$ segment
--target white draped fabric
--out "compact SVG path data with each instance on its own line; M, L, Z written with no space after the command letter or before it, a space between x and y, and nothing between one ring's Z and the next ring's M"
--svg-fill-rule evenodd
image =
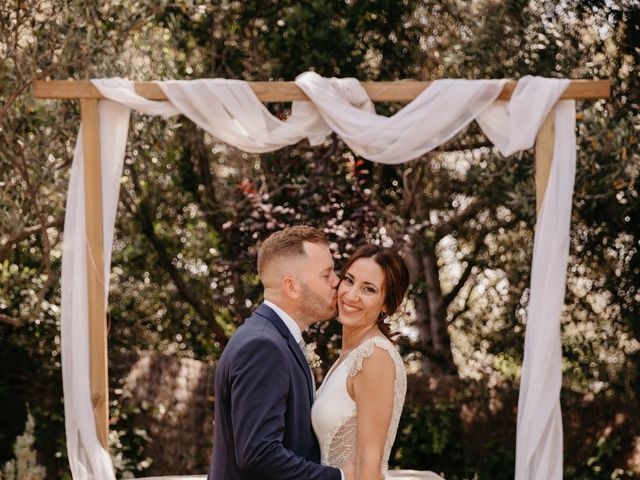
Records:
M311 102L294 102L291 115L285 122L272 116L245 82L225 79L158 82L169 100L160 102L146 100L135 93L133 83L122 79L93 80L106 99L99 103L101 150L105 267L105 299L108 291L111 252L121 175L131 108L150 115L185 115L217 139L246 151L258 153L276 150L306 138L314 146L334 130L356 154L375 162L395 164L412 160L444 143L475 119L500 152L507 155L533 146L537 132L548 114L555 107L555 142L552 167L541 213L536 226L531 286L520 393L517 431L516 480L546 480L562 478L562 430L559 399L561 376L560 312L563 303L569 244L569 226L575 166L574 101L558 101L569 81L529 77L520 80L510 102L495 101L504 84L504 80L438 80L392 117L378 116L365 91L356 79L327 79L308 71L297 78L296 83L310 98ZM73 477L82 480L115 478L110 458L98 443L92 410L89 377L87 274L85 232L82 135L80 130L74 156L65 223L62 284L62 361L68 455Z

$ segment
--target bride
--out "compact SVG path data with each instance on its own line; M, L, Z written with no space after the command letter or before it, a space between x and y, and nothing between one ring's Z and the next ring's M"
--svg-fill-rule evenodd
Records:
M317 392L311 413L313 427L320 446L322 464L354 471L356 480L384 479L388 469L388 462L404 403L407 382L403 361L391 340L390 329L384 320L395 312L402 302L409 284L409 273L404 260L393 250L375 245L365 245L358 248L348 260L341 273L338 289L338 319L342 325L342 348L339 358L331 368ZM430 474L427 478L440 479L436 474Z

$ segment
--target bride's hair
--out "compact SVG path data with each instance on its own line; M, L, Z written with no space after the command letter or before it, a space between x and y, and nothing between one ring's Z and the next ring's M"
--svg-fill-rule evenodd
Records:
M384 274L385 282L384 286L385 290L385 297L384 302L385 310L385 316L381 315L377 323L378 327L385 336L390 339L395 336L396 332L392 332L389 324L385 322L386 318L395 313L398 308L402 303L409 286L409 272L405 261L397 250L372 244L366 244L357 248L347 261L343 267L340 274L340 281L342 281L347 271L355 261L361 258L371 258L380 266Z

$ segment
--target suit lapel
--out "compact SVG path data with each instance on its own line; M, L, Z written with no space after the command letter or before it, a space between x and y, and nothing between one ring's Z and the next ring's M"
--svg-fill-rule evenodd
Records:
M289 336L288 341L289 348L293 352L296 359L299 365L305 373L305 378L306 376L310 402L312 403L314 398L314 385L313 380L311 376L311 372L310 368L302 351L300 347L292 336Z
M311 375L311 371L304 354L285 324L275 312L265 304L261 304L256 310L255 313L267 319L274 325L287 341L289 348L300 367L304 372L307 383L310 402L312 403L314 398L314 384Z

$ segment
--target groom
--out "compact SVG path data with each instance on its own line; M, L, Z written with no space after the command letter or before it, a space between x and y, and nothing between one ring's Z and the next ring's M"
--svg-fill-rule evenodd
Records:
M273 234L261 245L258 254L258 272L264 288L264 301L235 333L218 361L215 376L215 417L213 451L208 480L348 480L351 473L319 464L320 458L318 443L312 429L310 413L315 387L305 356L301 332L314 323L336 316L336 290L338 282L327 240L319 230L305 226L294 226Z

